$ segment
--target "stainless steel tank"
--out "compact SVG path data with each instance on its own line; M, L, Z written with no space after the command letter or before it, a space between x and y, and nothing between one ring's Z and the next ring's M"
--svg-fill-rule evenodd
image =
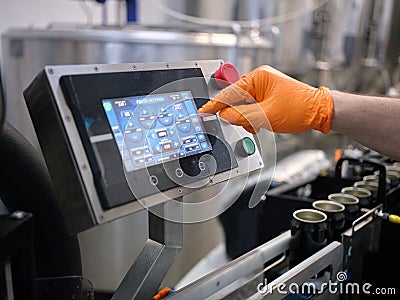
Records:
M179 1L175 1L169 0L164 6L165 14L174 15L182 21L191 21L198 24L219 25L227 28L231 27L238 31L248 31L254 36L259 36L273 40L274 50L269 64L274 66L285 72L295 75L310 71L314 64L314 58L308 43L309 37L311 30L314 10L321 6L321 1L309 0L272 0L268 1L254 0L226 0L214 1L210 0L198 1L183 0ZM174 12L174 5L176 2L183 3L184 11Z

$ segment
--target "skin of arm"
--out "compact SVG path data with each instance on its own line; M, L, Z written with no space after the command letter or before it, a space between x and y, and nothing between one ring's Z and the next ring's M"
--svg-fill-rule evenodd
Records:
M348 136L365 146L369 148L392 158L396 160L400 160L400 99L384 97L351 94L338 91L332 91L333 104L334 110L331 122L331 130Z

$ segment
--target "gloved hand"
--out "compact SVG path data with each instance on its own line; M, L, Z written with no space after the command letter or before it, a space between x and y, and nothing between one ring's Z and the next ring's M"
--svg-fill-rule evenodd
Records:
M160 300L168 296L174 292L174 290L172 290L172 289L168 287L165 287L161 289L157 294L152 297L152 300Z
M330 90L325 87L316 88L295 79L269 66L264 65L257 68L244 76L238 81L226 88L199 109L199 113L215 114L219 111L220 118L232 124L242 126L251 133L257 133L261 127L279 133L292 133L305 132L311 129L318 130L325 134L329 132L331 120L333 113L333 102Z

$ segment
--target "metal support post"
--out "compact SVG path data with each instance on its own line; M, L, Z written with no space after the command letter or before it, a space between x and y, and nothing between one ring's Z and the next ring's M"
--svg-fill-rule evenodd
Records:
M177 200L175 199L159 205L151 210L155 212L163 213L156 215L149 211L148 222L149 220L149 238L145 246L129 270L114 294L111 300L151 299L158 291L160 285L182 247L183 243L183 223L179 223L166 220L157 215L167 216L169 210L173 210L175 214L179 213L181 216L183 212L180 203L182 199Z

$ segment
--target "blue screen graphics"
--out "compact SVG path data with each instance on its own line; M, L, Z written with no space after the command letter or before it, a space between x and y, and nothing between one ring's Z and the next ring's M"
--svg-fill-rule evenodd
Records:
M203 126L201 118L198 114L196 106L190 91L180 91L171 93L109 99L102 100L102 104L114 137L121 154L126 171L132 171L173 160L212 150L211 145Z

